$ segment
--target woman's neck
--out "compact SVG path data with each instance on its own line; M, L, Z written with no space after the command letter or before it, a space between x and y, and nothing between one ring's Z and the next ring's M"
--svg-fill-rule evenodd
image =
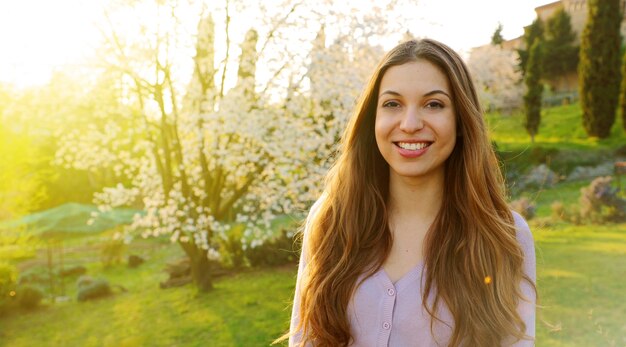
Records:
M432 175L419 179L403 177L391 174L390 177L389 204L391 219L417 219L429 223L433 221L440 209L442 201L444 175L442 173L438 175Z

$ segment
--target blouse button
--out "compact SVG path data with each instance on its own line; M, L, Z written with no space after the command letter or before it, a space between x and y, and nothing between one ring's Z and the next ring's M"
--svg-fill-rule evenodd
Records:
M383 324L383 328L386 330L389 330L391 326L392 325L388 322L384 322Z
M390 296L394 296L395 294L395 290L393 288L389 288L387 291L388 295Z

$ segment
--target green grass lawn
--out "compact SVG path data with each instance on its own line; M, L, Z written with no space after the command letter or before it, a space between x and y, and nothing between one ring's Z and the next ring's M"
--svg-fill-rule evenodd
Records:
M611 130L611 136L605 139L588 138L582 126L582 112L578 103L574 104L543 109L541 115L541 123L536 137L534 146L538 146L561 149L582 150L613 149L626 144L626 132L622 129L622 118L618 116ZM486 118L492 140L496 141L501 149L507 150L531 147L530 138L524 127L524 114L519 111L509 115L504 115L497 113L487 114Z
M167 277L162 271L165 261L173 259L178 253L176 246L168 247L161 245L146 251L149 261L137 269L129 269L122 265L106 269L94 263L88 269L93 275L105 277L115 284L123 285L129 290L97 301L80 303L73 299L65 303L49 304L35 311L15 313L0 320L0 346L263 346L267 346L287 328L290 312L289 308L295 282L295 265L278 268L249 271L223 277L216 280L214 292L198 295L192 286L160 290L157 283ZM538 311L537 328L537 346L626 346L626 224L573 226L565 224L557 224L548 228L531 223L536 242L540 303L543 307Z
M590 226L573 226L563 225L546 229L537 227L533 230L536 242L538 281L541 308L538 313L537 330L537 346L626 346L626 222L618 225Z
M0 320L0 346L267 346L288 328L289 307L295 286L295 266L243 272L217 279L213 292L199 295L192 285L164 290L159 288L159 282L166 279L167 275L163 270L166 262L177 258L182 255L177 246L158 244L142 253L149 261L134 270L120 264L105 269L98 263L88 264L88 271L92 276L106 278L113 285L122 285L128 292L116 288L115 295L89 302L76 302L74 284L65 285L72 300L63 303L47 304L37 310L16 312Z

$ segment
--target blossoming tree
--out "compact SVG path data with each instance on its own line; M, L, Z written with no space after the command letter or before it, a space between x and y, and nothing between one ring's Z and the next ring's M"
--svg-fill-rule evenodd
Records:
M471 52L467 63L469 68L472 72L480 100L486 109L492 109L508 111L522 107L524 91L524 86L521 82L522 77L521 73L517 68L517 53L513 50L491 45L474 48Z
M334 45L327 48L325 34L302 28L302 23L318 23L322 14L328 23L362 23L363 15L350 17L343 12L333 12L330 3L287 2L270 10L261 8L266 24L239 34L240 46L234 45L236 34L231 22L242 5L225 0L224 7L200 11L193 49L185 49L181 16L184 8L172 1L134 2L122 11L150 13L157 18L153 25L142 23L137 30L139 37L134 42L117 34L114 13L109 16L111 27L107 34L106 72L119 76L118 88L122 106L106 111L109 116L103 124L80 133L67 131L56 159L64 165L86 170L113 168L119 183L96 194L94 198L102 210L129 205L142 208L145 213L137 215L124 236L167 237L180 245L190 259L193 279L200 290L209 290L212 286L210 260L220 258L219 240L227 238L234 225L244 225L243 247L255 247L273 236L269 223L278 215L303 212L320 193L322 178L331 163L336 141L369 71L382 49L371 48L366 33L351 36L336 28ZM192 67L186 70L180 66L180 54L193 52ZM367 18L382 27L383 15ZM193 76L185 83L185 72Z

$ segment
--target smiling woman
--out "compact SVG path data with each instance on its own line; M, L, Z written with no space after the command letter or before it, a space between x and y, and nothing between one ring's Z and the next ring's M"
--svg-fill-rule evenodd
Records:
M65 66L80 63L86 55L93 51L98 37L98 32L94 24L102 14L102 7L106 0L81 1L77 0L59 0L55 1L37 0L26 0L24 1L4 1L0 3L0 46L3 52L0 56L0 81L24 87L46 83L54 71Z
M407 41L395 47L381 60L364 91L344 134L339 158L328 176L324 193L312 208L306 223L290 331L290 345L299 346L532 346L535 333L535 261L533 239L525 221L507 208L499 166L487 135L483 117L469 72L458 54L446 45L429 39Z

